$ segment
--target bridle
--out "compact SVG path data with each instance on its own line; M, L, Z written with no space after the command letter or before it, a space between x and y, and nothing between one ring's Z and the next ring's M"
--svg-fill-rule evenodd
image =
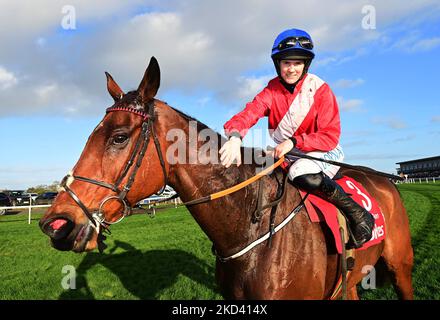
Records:
M137 140L133 151L120 176L113 184L77 175L70 173L64 177L60 184L61 188L64 189L82 210L99 234L99 227L103 227L104 230L108 230L108 226L119 222L128 215L131 215L132 207L127 199L127 195L133 184L137 173L144 157L151 138L152 136L163 172L164 180L164 184L159 194L163 192L167 184L167 174L164 160L159 141L155 132L153 124L155 119L154 108L154 99L146 104L146 108L148 109L148 113L132 107L113 106L106 109L106 114L117 111L129 112L142 117L141 132ZM90 211L69 186L73 180L85 182L109 189L116 193L117 195L108 196L101 201L98 210ZM119 201L123 206L123 211L121 216L117 221L111 222L106 220L103 211L104 204L113 199ZM127 175L132 166L134 166L125 186L120 187L123 180Z

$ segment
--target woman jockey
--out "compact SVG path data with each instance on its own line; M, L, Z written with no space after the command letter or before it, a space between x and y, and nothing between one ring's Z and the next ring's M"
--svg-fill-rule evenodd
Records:
M232 163L241 164L241 155L240 150L242 139L250 128L263 116L269 116L269 129L271 136L277 144L273 152L274 157L279 158L284 155L292 164L289 169L288 178L298 187L322 198L335 205L347 218L352 235L347 248L358 248L371 238L374 225L374 219L370 213L352 200L336 182L332 179L337 172L339 167L321 162L289 156L288 152L293 149L311 156L336 161L342 161L344 156L342 149L339 145L340 131L340 121L338 105L335 97L328 84L315 75L308 73L308 69L315 55L313 51L313 43L309 34L299 29L290 29L279 34L274 43L271 56L278 76L270 81L266 87L240 112L225 123L224 127L228 140L220 150L221 162L225 167L229 167Z

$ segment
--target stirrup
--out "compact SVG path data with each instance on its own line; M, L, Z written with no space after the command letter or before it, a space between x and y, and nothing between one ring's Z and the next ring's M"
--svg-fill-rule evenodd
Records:
M349 233L349 237L348 241L345 246L347 250L356 249L358 249L362 247L369 239L366 240L362 239L364 241L359 241L355 238L350 226L349 222L348 222L346 217L345 216L347 227L347 229Z

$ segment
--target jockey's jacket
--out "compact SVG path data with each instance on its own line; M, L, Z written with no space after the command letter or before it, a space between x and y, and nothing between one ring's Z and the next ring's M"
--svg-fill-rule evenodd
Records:
M292 95L282 84L279 77L270 80L268 84L251 102L247 103L245 109L234 116L224 124L225 133L228 137L232 132L238 132L243 138L250 128L263 116L269 116L269 132L274 141L278 144L293 136L297 141L296 148L304 152L317 151L331 151L339 144L340 130L340 119L338 105L335 96L327 83L315 75L307 73L296 85Z

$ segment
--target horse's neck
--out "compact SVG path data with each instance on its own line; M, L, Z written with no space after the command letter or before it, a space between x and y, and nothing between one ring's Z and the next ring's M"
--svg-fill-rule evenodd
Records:
M220 252L228 253L244 243L250 236L252 208L255 211L257 185L255 183L242 190L219 199L187 207L195 219ZM184 202L206 196L226 189L241 182L255 173L255 168L250 165L243 165L238 168L234 165L227 169L218 163L218 151L214 147L215 157L209 157L216 160L217 164L207 163L199 159L195 163L187 164L180 163L173 165L170 177L170 184ZM196 148L201 149L201 143L193 144L187 140L188 154L198 154Z
M198 205L189 206L188 209L203 230L215 245L219 252L226 252L238 246L247 239L250 227L250 215L253 213L245 209L251 207L252 197L256 197L257 192L248 191L255 188L251 185L248 190L244 190ZM213 165L206 164L202 165L196 164L180 166L175 171L175 175L171 184L184 202L200 198L226 189L242 181L244 179L235 179L233 174L225 175L225 170ZM232 170L242 171L237 168L231 169Z

